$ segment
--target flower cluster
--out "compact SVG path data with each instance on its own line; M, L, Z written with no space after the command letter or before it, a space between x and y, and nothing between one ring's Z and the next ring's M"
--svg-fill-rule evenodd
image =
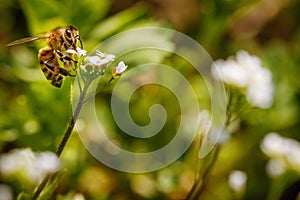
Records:
M2 175L7 176L17 176L19 175L27 180L32 183L35 184L39 182L47 175L51 173L57 172L60 168L60 163L58 157L54 153L48 152L35 153L29 149L16 149L4 154L2 154L0 158L0 171Z
M300 173L300 144L298 141L288 138L281 137L281 136L276 133L268 133L264 138L261 144L261 149L265 154L271 158L267 166L267 170L270 175L272 176L276 176L280 175L286 171L288 169L294 170Z
M240 88L245 89L246 97L248 102L253 105L260 108L267 108L271 106L273 101L273 97L274 87L272 81L272 75L270 71L262 66L261 60L257 57L249 54L248 52L242 50L237 52L236 59L220 60L215 61L212 66L212 73L215 79L220 80L227 84Z
M111 54L106 54L97 50L95 56L87 56L86 59L89 63L93 65L97 68L103 69L107 67L107 65L114 61L115 59L115 55Z
M96 54L92 56L86 56L84 61L81 65L81 70L86 74L91 75L97 77L100 75L103 75L108 65L112 63L115 59L115 55L111 54L107 54L96 50ZM112 71L112 76L113 78L117 78L125 71L127 67L124 63L123 61L120 61L118 65L114 67L114 68Z

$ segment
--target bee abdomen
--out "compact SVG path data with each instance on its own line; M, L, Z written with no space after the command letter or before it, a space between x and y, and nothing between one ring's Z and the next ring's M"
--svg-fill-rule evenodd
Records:
M52 80L54 78L55 74L50 71L45 70L45 71L43 70L47 68L45 68L43 69L42 67L42 71L43 71L45 76L47 80Z
M59 88L61 87L63 80L63 76L62 76L58 74L56 74L53 78L51 82L52 85Z
M56 57L53 49L49 47L45 47L45 48L40 49L39 53L39 57L40 65L41 69L45 76L47 80L49 80L53 86L60 88L63 82L63 75L67 76L68 74L64 72L67 70L64 70L60 69L58 61Z

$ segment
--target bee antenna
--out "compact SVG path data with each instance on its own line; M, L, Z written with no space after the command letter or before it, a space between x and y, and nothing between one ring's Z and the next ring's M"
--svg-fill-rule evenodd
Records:
M83 44L81 39L79 35L77 35L78 39L80 42L81 49L83 49Z

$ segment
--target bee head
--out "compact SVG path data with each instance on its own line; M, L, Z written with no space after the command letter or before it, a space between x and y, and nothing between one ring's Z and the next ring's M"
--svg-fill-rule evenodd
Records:
M76 50L77 40L79 40L81 45L81 49L82 47L82 43L79 35L79 31L73 26L71 26L71 25L67 27L64 34L65 38L71 47L75 50Z

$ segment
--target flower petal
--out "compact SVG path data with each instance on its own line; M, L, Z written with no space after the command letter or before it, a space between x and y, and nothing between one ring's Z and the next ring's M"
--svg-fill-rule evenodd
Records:
M123 61L122 61L120 62L119 62L118 66L116 68L115 72L117 75L121 75L127 68L128 66L125 65Z

